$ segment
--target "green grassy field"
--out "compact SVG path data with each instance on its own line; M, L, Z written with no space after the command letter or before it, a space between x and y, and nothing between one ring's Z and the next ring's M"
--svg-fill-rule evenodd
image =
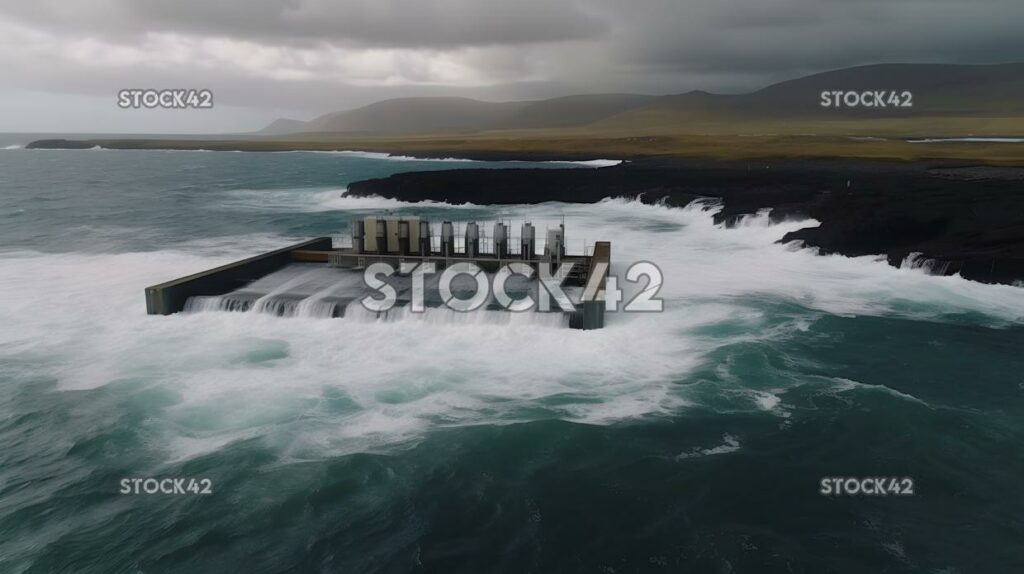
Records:
M1024 136L1024 64L961 66L921 64L881 64L836 70L781 82L753 92L728 95L699 92L659 96L628 94L591 94L532 101L494 103L458 98L407 98L386 100L356 109L326 114L310 121L277 120L278 130L215 141L206 136L193 140L96 139L83 144L115 148L258 150L361 150L406 154L509 158L633 158L649 156L732 159L775 158L852 158L903 161L929 160L983 164L1024 166L1024 143L987 143L975 142L909 143L907 139L965 137ZM820 93L831 90L862 91L884 87L914 95L912 107L860 106L853 108L821 107Z
M616 135L593 132L541 130L459 135L436 135L389 137L347 137L342 135L318 134L291 137L226 140L89 140L90 144L119 149L192 149L266 151L318 150L356 150L406 154L454 155L495 154L511 156L541 155L554 157L631 158L658 156L722 159L801 158L849 158L906 161L936 160L995 165L1024 166L1024 143L953 142L931 143L912 143L889 136L845 135L821 134L827 126L807 125L808 135L759 133L743 134L694 134L645 131L629 135ZM937 132L933 135L960 135L953 132Z

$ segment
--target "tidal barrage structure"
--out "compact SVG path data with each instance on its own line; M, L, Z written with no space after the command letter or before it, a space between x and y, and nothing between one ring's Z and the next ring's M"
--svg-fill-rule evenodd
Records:
M567 254L564 223L548 229L545 240L538 253L537 228L530 222L523 223L518 237L513 237L510 222L495 221L490 237L481 232L481 227L476 221L458 225L450 221L441 222L439 234L431 222L417 217L372 216L350 223L351 246L335 246L332 237L321 237L160 284L145 288L147 311L149 315L170 315L193 307L194 302L243 290L260 279L294 264L315 265L358 271L378 262L388 264L397 269L420 263L433 263L439 271L461 262L472 263L486 272L494 272L513 262L527 264L539 276L542 268L551 273L566 263L573 263L571 273L558 279L560 285L585 288L569 313L568 326L577 329L598 329L604 326L604 290L610 264L611 244L606 241L598 241L578 254ZM223 310L245 310L249 305L231 305Z

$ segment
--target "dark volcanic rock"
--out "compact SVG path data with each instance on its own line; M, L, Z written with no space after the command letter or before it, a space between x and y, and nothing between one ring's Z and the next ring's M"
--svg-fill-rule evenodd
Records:
M52 139L46 139L42 140L37 140L30 143L25 147L28 149L88 149L96 146L94 143L82 140Z
M799 160L752 162L720 162L704 160L652 159L599 169L485 169L403 173L350 185L350 195L376 195L408 201L428 200L455 203L506 204L540 203L545 201L595 202L607 197L625 197L683 207L698 198L719 198L724 206L715 219L730 224L740 217L770 207L773 218L812 217L822 224L787 234L781 241L799 240L824 252L854 256L884 253L894 266L913 253L934 261L933 269L983 282L1010 283L1024 279L1024 169L831 160Z

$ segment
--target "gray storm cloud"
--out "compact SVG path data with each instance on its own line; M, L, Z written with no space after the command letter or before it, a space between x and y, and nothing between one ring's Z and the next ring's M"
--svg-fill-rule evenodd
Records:
M740 91L758 88L766 83L827 69L878 62L990 63L1024 60L1024 35L1017 29L1024 18L1024 3L1017 0L641 0L629 3L618 0L176 0L0 0L0 62L5 78L0 93L31 93L109 97L122 87L201 86L216 90L219 104L270 110L286 109L309 114L357 106L382 98L416 95L459 95L497 100L605 91L668 93L696 89Z
M147 32L169 32L228 37L258 41L307 45L311 42L326 41L349 45L397 47L437 47L554 42L599 36L607 32L606 21L588 12L579 3L562 0L381 0L232 0L213 2L209 0L36 0L32 2L12 3L5 11L10 15L24 20L73 32L83 31L107 34L116 37L134 36Z

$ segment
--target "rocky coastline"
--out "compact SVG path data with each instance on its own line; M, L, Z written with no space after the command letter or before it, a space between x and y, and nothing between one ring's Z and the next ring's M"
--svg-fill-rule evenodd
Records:
M769 208L774 219L813 218L822 224L787 234L780 241L801 241L825 254L834 253L850 256L885 255L890 264L899 266L910 257L936 274L956 274L979 282L1012 284L1024 281L1024 168L909 162L878 162L855 160L798 160L718 161L669 158L646 158L600 169L463 169L447 171L401 173L385 178L355 182L347 192L356 196L379 196L412 202L427 200L452 203L529 204L550 201L590 203L609 197L635 198L645 202L684 206L703 197L719 200L723 206L715 218L728 225L745 215Z

